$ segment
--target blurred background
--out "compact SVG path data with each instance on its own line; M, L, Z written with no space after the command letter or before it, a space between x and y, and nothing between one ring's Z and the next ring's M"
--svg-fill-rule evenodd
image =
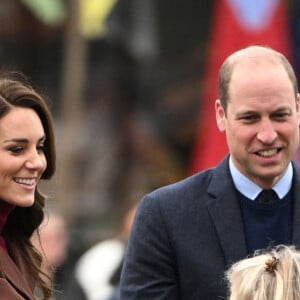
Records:
M51 181L44 184L44 189L50 196L47 206L63 216L69 232L69 258L75 260L83 251L96 242L109 236L116 228L124 207L140 198L146 193L156 188L179 180L205 167L214 165L227 151L223 137L218 135L214 121L213 104L216 93L215 87L216 71L225 57L239 47L257 43L269 45L286 54L294 66L299 78L300 64L300 0L243 1L249 2L247 7L237 0L163 0L0 0L0 70L17 70L26 74L41 93L45 95L54 115L58 153L57 175ZM258 25L258 14L265 23ZM248 27L243 27L243 21L248 21Z

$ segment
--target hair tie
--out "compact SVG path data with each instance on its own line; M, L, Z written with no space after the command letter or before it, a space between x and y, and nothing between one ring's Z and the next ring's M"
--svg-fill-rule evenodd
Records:
M265 270L266 271L274 275L275 275L275 270L277 270L278 262L279 264L279 259L274 256L271 257L273 258L268 259L265 264L266 265Z

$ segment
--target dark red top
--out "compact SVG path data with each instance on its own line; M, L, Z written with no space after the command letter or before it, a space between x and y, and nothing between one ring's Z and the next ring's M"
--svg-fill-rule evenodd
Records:
M6 250L7 251L6 243L4 237L2 236L2 232L7 220L7 218L10 213L15 207L15 205L10 204L4 201L1 201L0 199L0 246Z

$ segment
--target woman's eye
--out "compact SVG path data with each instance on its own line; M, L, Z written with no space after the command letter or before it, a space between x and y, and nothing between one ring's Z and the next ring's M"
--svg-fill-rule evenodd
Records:
M23 149L23 147L19 146L15 146L10 148L9 147L9 151L15 154L16 154L20 153Z
M37 149L39 152L45 152L46 148L47 147L43 144L42 144L38 146Z

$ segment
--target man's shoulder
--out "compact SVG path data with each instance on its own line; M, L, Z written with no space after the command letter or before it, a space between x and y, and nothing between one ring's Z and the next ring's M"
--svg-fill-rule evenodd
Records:
M292 161L292 166L294 170L295 174L295 176L300 177L300 166L299 162L295 161Z
M207 193L208 187L212 181L214 173L214 168L210 169L207 169L187 177L177 182L167 185L161 187L147 194L144 198L148 200L149 199L160 202L165 203L171 201L173 204L175 200L181 201L185 201L196 199L203 198L206 193Z
M210 185L219 185L222 180L230 178L229 167L229 156L226 156L219 164L214 167L208 168L198 172L170 185L164 186L154 191L154 193L160 193L176 191L177 192L196 189L198 190L205 189Z
M187 209L187 207L195 208L206 204L207 202L221 194L230 191L230 180L228 163L228 159L225 158L220 164L215 167L204 170L183 179L179 181L159 188L145 195L142 200L141 203L142 210L147 212L151 210L161 209L165 211L172 211L178 208Z
M199 172L189 176L179 181L164 187L162 188L171 189L181 189L195 187L199 187L199 185L207 184L210 180L214 174L215 168L211 168Z
M293 187L294 189L299 187L300 183L300 166L299 162L293 161L292 160L293 174Z

